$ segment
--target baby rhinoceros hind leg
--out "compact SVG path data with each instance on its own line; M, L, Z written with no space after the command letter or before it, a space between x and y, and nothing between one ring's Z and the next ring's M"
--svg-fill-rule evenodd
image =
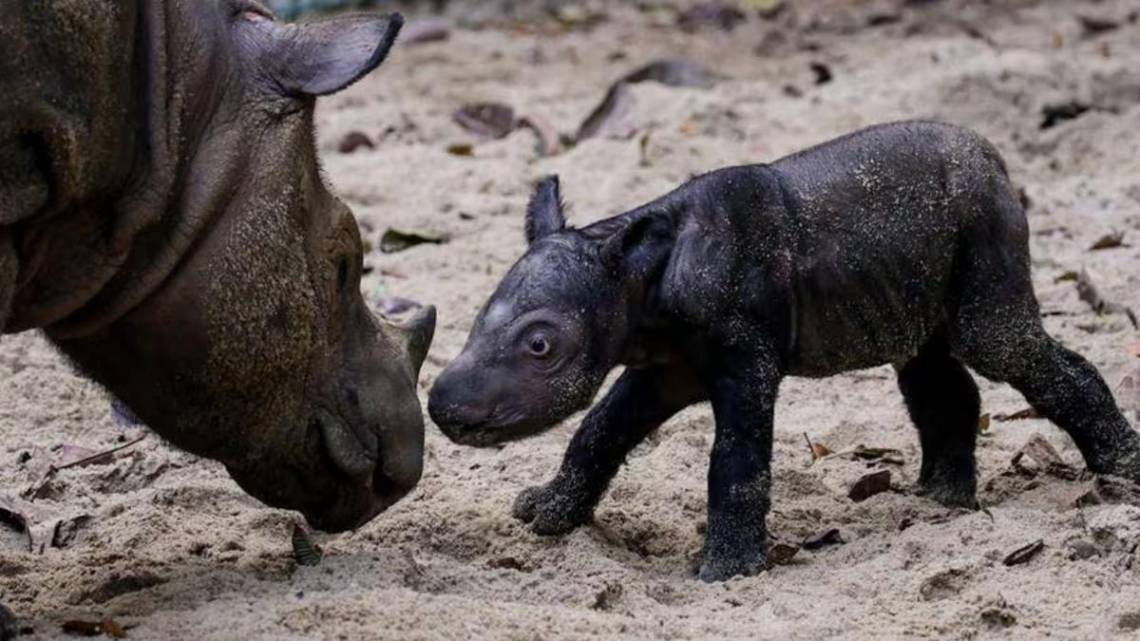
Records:
M1059 344L1039 326L997 334L982 345L963 345L964 359L982 375L994 381L1006 382L1019 391L1040 414L1068 433L1082 454L1089 469L1095 473L1115 475L1140 483L1140 439L1119 410L1108 387L1095 368L1081 356Z
M922 453L922 462L917 492L951 507L974 507L976 483L974 454L977 426L980 413L980 398L976 383L963 365L951 355L944 335L940 333L899 371L898 382L911 418L918 429Z
M1057 343L1043 328L1031 282L1027 242L1028 233L1023 214L1010 190L1004 190L991 221L997 219L997 231L992 226L977 227L960 258L958 302L949 327L951 352L979 374L993 381L1010 383L1041 414L1070 435L1093 473L1117 475L1140 483L1140 438L1128 423L1096 368L1081 356Z

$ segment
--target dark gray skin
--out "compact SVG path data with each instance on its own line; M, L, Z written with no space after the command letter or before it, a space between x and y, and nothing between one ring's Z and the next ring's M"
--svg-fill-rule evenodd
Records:
M423 309L401 324L372 316L359 291L363 249L354 216L325 186L318 166L313 129L314 100L350 85L381 64L403 23L398 15L345 16L305 25L282 25L263 5L247 0L79 0L71 2L5 2L0 5L0 333L40 329L84 372L107 388L153 429L178 447L223 462L240 486L268 504L301 511L315 527L338 532L364 523L405 495L420 480L424 425L416 391L417 375L434 330L434 309Z
M451 440L481 446L535 434L589 405L610 369L624 364L625 372L582 422L553 481L520 494L513 513L539 534L562 534L586 522L629 451L667 419L692 403L711 401L717 427L708 476L708 525L700 578L713 582L764 569L774 405L783 376L824 377L859 368L892 364L924 452L917 490L946 505L975 506L975 433L981 403L967 365L993 381L1008 382L1073 438L1092 471L1140 481L1140 440L1122 415L1095 367L1045 334L1031 283L1027 220L996 149L971 131L937 123L905 122L866 129L766 165L736 167L705 174L651 204L580 229L566 228L555 177L541 182L527 212L528 251L511 269L478 317L464 351L440 376L430 394L429 413Z

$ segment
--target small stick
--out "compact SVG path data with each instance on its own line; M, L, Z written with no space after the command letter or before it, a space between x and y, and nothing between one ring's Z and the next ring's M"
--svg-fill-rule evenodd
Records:
M26 492L29 502L34 501L50 480L61 470L87 465L106 458L110 462L116 453L131 447L137 444L146 438L146 433L134 440L106 451L95 454L73 462L57 466L53 464L48 469L40 480L30 492Z

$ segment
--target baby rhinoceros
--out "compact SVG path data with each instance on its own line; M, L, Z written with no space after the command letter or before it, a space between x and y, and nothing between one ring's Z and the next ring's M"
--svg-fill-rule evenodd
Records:
M462 444L485 445L537 433L590 404L608 372L621 363L626 371L582 422L553 481L520 494L513 512L540 534L562 534L588 521L606 487L631 449L672 415L696 402L711 401L716 426L708 477L708 524L700 577L710 582L764 569L774 405L783 376L824 377L859 368L892 363L923 450L918 491L947 505L975 505L975 435L981 401L967 366L993 381L1008 382L1073 438L1092 471L1140 481L1140 439L1124 418L1095 368L1044 332L1031 282L1026 217L996 149L975 133L941 123L907 122L868 128L769 164L726 168L701 176L650 204L580 229L565 227L556 177L541 181L527 211L528 251L511 269L479 315L464 351L443 373L430 394L430 415L450 438Z

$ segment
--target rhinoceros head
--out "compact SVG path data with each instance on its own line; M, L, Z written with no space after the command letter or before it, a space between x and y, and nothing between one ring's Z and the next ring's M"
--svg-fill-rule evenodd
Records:
M173 177L165 196L135 195L122 209L136 212L151 197L163 208L161 221L138 225L122 266L86 308L47 328L48 335L85 371L106 386L152 428L179 447L221 461L241 487L272 506L301 510L313 525L332 532L352 528L375 516L409 491L422 475L423 421L415 385L435 326L434 309L421 309L400 323L373 316L361 296L362 242L352 212L326 189L319 169L313 131L314 98L344 89L381 63L403 23L398 16L348 16L299 25L281 24L259 4L240 0L176 3L187 15L151 19L148 56L163 58L164 73L146 87L148 108L169 110L163 119L150 118L143 180L166 173ZM173 137L154 130L155 126L178 129ZM155 29L166 29L165 39L153 36Z

